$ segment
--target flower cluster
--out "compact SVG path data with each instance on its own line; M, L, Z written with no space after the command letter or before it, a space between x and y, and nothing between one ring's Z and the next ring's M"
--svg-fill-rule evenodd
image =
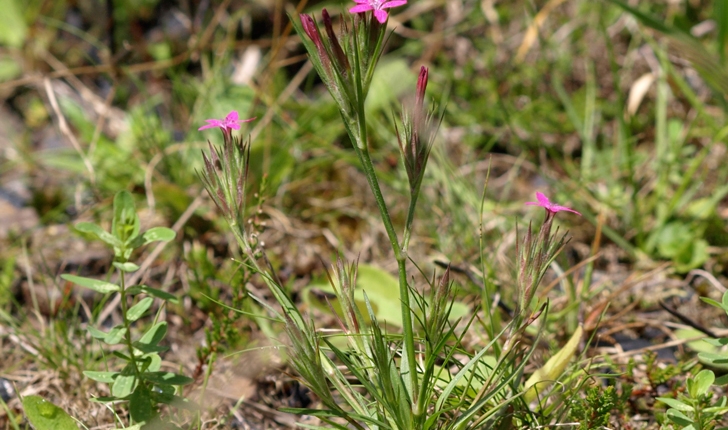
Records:
M349 10L353 17L341 17L341 30L337 35L330 15L326 9L322 10L323 30L311 15L300 13L300 23L293 22L298 32L303 36L302 41L317 72L337 104L348 129L353 133L352 139L360 149L366 146L365 136L361 135L361 130L356 118L364 104L375 67L384 49L385 34L387 29L388 9L406 4L407 0L354 0L358 4ZM371 11L371 19L364 18Z

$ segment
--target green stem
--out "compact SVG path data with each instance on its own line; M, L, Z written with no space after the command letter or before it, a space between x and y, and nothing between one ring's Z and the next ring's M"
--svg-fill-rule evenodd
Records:
M401 248L395 230L379 185L378 180L366 146L357 150L357 151L369 184L379 208L381 216L398 264L402 319L403 323L404 343L412 392L412 403L416 404L415 394L418 390L418 383L416 369L414 338L409 293L406 270L406 262L407 254L406 249ZM366 127L360 127L361 136L366 143ZM361 110L359 121L363 120L364 114Z
M403 252L407 253L411 236L412 225L414 218L416 206L420 191L422 182L422 178L420 177L417 182L416 186L411 189L411 198L405 223L405 228L403 236L402 247Z
M120 270L120 291L121 299L120 301L123 323L125 330L125 341L128 351L131 363L133 367L135 377L138 384L142 382L141 373L137 364L134 352L135 348L134 348L131 336L131 323L128 319L127 314L128 308L125 284L125 279L124 272Z
M363 165L368 182L373 193L381 215L384 225L386 231L395 254L396 261L405 260L406 257L399 245L399 241L389 214L387 206L382 194L374 168L367 149L366 148L361 151L360 159Z
M417 402L418 382L416 369L414 336L406 269L406 251L401 247L379 185L375 170L368 151L368 144L364 101L366 97L362 84L361 58L356 30L354 33L355 41L354 45L355 65L354 69L356 86L357 100L356 119L357 127L347 127L348 130L358 129L359 136L351 136L355 144L355 150L360 160L377 205L398 264L400 297L401 301L401 311L403 324L404 346L408 369L411 393L411 399L414 415L419 415L423 412L418 410Z

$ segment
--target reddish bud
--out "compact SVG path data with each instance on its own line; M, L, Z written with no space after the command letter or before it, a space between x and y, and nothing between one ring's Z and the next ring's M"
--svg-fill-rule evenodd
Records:
M314 22L310 16L306 14L300 14L300 18L302 26L304 30L310 39L318 46L320 43L320 38Z
M307 35L312 41L316 47L318 52L319 58L324 67L328 69L330 65L330 60L315 22L312 17L306 14L300 14L301 23L303 28Z
M348 60L341 47L334 31L331 19L325 7L322 11L322 16L326 32L329 39L332 50L335 57L340 70L345 71L350 71L350 66Z
M422 66L418 77L416 95L415 101L416 103L416 109L421 110L424 103L424 99L427 85L428 81L428 68Z

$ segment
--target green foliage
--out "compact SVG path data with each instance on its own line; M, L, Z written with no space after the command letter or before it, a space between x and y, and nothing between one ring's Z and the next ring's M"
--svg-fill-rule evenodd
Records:
M77 430L78 427L76 423L64 410L39 396L35 395L31 395L23 398L22 404L26 415L30 423L34 426L36 430Z
M701 360L711 365L721 368L728 366L728 351L726 351L726 345L728 345L728 336L715 339L703 339L707 342L715 349L710 352L701 352L697 355ZM725 292L720 303L710 298L701 297L701 300L715 307L722 309L728 316L728 292ZM720 377L720 384L728 384L728 377Z
M167 332L167 323L163 321L154 322L139 339L133 340L131 324L146 315L156 298L171 303L177 303L177 298L166 292L143 285L125 285L125 276L138 270L139 266L129 261L135 250L149 243L174 240L175 232L167 228L157 227L141 232L139 217L135 209L133 199L130 193L123 191L115 195L111 231L107 232L97 225L90 223L81 223L76 226L77 230L104 242L114 251L114 266L119 274L119 284L71 275L62 275L63 279L102 294L116 293L120 295L120 304L123 323L106 331L90 326L88 330L91 336L109 345L125 344L126 354L115 351L113 355L125 363L120 371L84 371L84 375L93 380L111 385L111 396L99 398L95 400L110 402L127 401L131 425L148 423L157 418L160 404L182 406L187 401L176 394L176 387L192 383L192 378L161 370L161 353L169 349L161 344ZM133 305L129 307L130 300Z
M16 48L20 48L25 41L28 29L21 11L20 2L15 0L0 0L0 8L5 12L0 15L0 44Z
M710 391L711 387L715 381L715 376L712 371L703 369L697 375L688 377L686 393L679 395L677 399L662 397L656 398L669 407L665 415L668 420L681 428L697 430L713 430L715 426L728 412L728 399L725 395L716 401L712 401L713 395Z
M588 386L586 389L585 397L576 399L571 403L568 414L570 421L579 423L578 429L583 430L589 430L609 427L610 417L613 412L622 412L626 401L625 396L620 396L614 386L609 386L605 388L598 386Z
M6 311L6 305L11 301L12 295L11 287L15 274L15 258L11 257L7 257L7 258L0 260L0 312Z
M646 368L646 372L649 383L654 387L666 383L675 377L684 373L686 369L682 366L670 363L664 366L657 361L658 355L652 351L645 354L644 360Z

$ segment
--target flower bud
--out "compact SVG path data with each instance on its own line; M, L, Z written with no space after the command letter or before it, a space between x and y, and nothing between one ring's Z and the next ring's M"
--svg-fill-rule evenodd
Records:
M331 63L317 26L312 17L306 14L300 14L301 23L304 30L307 35L315 45L317 50L319 59L322 64L328 73L330 73L330 67Z
M331 19L326 9L322 9L322 16L324 25L336 62L340 71L341 71L345 74L350 71L350 65L334 31Z

